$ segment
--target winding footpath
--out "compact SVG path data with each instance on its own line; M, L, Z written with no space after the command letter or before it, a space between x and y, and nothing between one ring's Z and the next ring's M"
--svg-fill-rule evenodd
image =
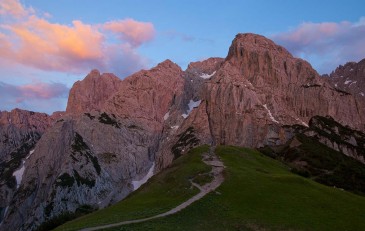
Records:
M223 183L224 179L223 175L224 165L220 159L216 156L214 152L214 148L211 148L210 152L204 155L203 156L203 161L208 165L212 166L212 170L209 174L213 175L214 178L211 182L201 186L195 183L191 182L193 186L197 187L200 191L198 194L174 208L164 213L156 215L151 217L140 219L126 221L105 225L93 227L89 228L81 229L81 231L91 231L109 228L115 227L128 224L137 223L143 222L167 216L178 212L192 204L194 202L204 197L208 193L213 191L217 188Z

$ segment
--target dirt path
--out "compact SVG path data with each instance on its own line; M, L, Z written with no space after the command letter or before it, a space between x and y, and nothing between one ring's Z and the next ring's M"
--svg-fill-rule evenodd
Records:
M213 180L205 185L201 186L197 184L192 182L192 185L198 188L200 191L198 194L174 208L164 213L156 215L151 217L140 219L126 221L105 225L94 227L82 229L81 231L91 231L109 228L115 227L128 224L137 223L143 222L158 218L164 217L178 212L192 204L194 202L200 199L210 192L214 190L221 185L224 180L223 173L224 165L220 159L216 156L213 148L211 151L203 156L203 161L208 165L212 166L212 169L210 173L214 176Z

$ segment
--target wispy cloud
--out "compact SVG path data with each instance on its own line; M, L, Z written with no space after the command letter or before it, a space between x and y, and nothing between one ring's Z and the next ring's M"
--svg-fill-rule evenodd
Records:
M85 73L94 68L100 69L101 71L116 72L117 75L124 76L136 71L146 66L146 59L137 53L137 48L143 44L153 39L155 32L153 24L148 22L141 22L131 19L106 22L102 24L88 24L78 20L73 21L71 25L65 25L51 22L45 17L40 16L31 8L26 8L17 0L3 0L0 4L0 13L3 22L0 25L0 58L20 64L44 70L78 73ZM122 48L116 51L115 48Z
M117 36L121 41L125 41L132 45L132 46L137 47L144 43L149 41L154 38L155 32L153 24L149 22L141 22L128 18L129 19L106 22L107 23L103 24L103 28L112 32L117 35Z
M13 17L15 18L19 18L24 17L31 13L34 13L34 9L24 7L19 1L9 0L1 0L0 5L0 15L4 15Z
M61 83L38 83L22 85L18 86L9 84L2 82L0 82L0 86L1 98L14 98L16 103L18 103L29 100L36 99L47 99L67 97L69 90L67 86Z
M284 46L292 53L297 56L307 59L313 63L319 72L323 73L327 73L332 70L337 66L345 63L349 61L358 61L363 58L365 58L365 18L360 18L359 22L353 22L345 21L337 23L333 22L326 22L318 23L306 22L291 30L286 32L276 34L270 37L277 43Z
M53 111L60 110L60 108L64 108L66 103L69 90L70 89L63 84L59 83L38 83L22 85L18 86L0 82L0 104L2 110L11 110L17 107L19 108L43 112L52 113Z

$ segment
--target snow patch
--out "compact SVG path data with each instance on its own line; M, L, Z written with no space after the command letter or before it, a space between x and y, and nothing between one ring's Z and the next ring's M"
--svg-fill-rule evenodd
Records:
M353 70L351 67L350 71L354 71Z
M21 168L13 172L13 175L16 179L17 185L17 189L18 189L21 183L22 179L25 169L25 162L23 159Z
M133 190L137 190L137 189L148 181L148 179L152 177L153 176L154 166L155 168L155 163L153 163L147 174L140 180L136 181L132 181L133 186Z
M268 108L266 104L263 105L264 107L267 111L271 120L276 123L279 123L273 116L271 112Z
M336 82L335 87L338 87L338 84Z
M356 84L357 82L358 81L355 81L351 82L349 86L353 85L351 84Z
M362 92L359 94L362 96L364 96L364 93Z
M25 169L25 160L29 159L29 158L34 152L34 150L32 150L28 153L30 154L23 160L22 159L22 164L20 168L18 170L14 171L12 175L16 178L17 185L17 189L19 188L21 183L22 179Z
M209 74L203 73L199 76L204 79L210 79L216 72L215 70L212 74Z
M171 129L175 129L175 130L179 128L179 126L171 126Z
M309 127L309 125L300 119L298 118L295 119L300 122L301 122L302 125L306 127Z
M189 109L188 109L187 113L182 114L183 119L184 118L187 118L194 108L198 107L200 105L201 101L201 100L196 101L190 100L189 104L188 105Z
M27 159L31 158L30 157L34 152L34 150L32 150L28 153L30 154L25 158Z
M163 119L166 121L169 117L169 111L164 115Z
M346 85L352 82L352 80L347 80L343 83Z

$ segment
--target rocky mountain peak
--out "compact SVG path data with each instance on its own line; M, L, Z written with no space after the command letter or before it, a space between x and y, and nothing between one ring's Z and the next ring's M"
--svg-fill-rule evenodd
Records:
M98 70L94 69L81 81L77 81L73 86L70 91L66 111L68 113L72 113L74 114L81 113L93 110L97 110L101 109L105 102L113 93L117 91L122 81L118 77L113 74L109 73L100 74Z
M42 131L43 131L48 127L51 125L52 121L50 117L45 113L41 113L24 110L16 108L16 109L11 110L10 112L4 111L0 112L0 126L4 126L9 125L15 126L17 128L38 128Z
M267 52L274 53L283 57L292 55L284 48L276 44L271 40L263 36L255 34L249 33L244 34L237 34L234 40L233 40L227 56L227 60L233 58L237 58L239 59L247 54L254 53L258 53L258 54Z
M211 58L209 58L202 61L193 62L189 63L189 64L186 71L189 72L194 72L210 74L219 69L219 68L222 64L224 60L223 58L215 57Z
M168 68L177 69L181 70L181 69L177 64L173 62L169 59L166 59L166 60L158 64L155 68Z
M348 93L352 94L359 99L365 103L365 58L357 63L355 62L349 62L344 65L341 65L334 70L329 76L325 75L333 87Z
M88 75L87 74L86 78L91 78L100 77L100 75L101 75L99 70L97 69L92 69Z

